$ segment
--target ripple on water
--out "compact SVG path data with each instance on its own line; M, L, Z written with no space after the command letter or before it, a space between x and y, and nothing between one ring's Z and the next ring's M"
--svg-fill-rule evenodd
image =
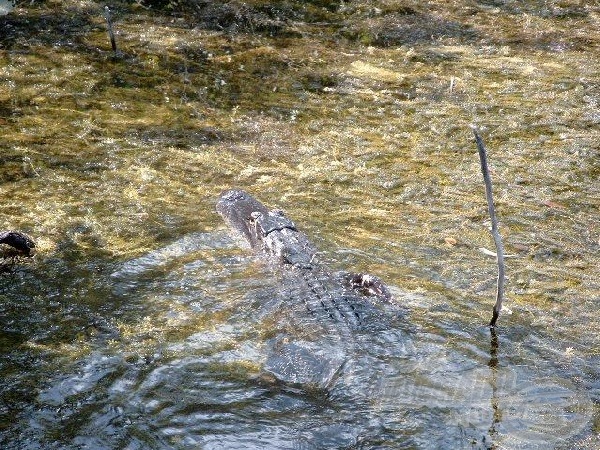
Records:
M171 316L171 323L151 330L155 338L139 352L139 341L146 342L147 332L130 334L74 364L40 391L34 408L29 413L31 434L23 448L183 448L223 449L420 448L536 448L559 447L589 427L594 413L592 400L553 367L553 355L534 345L522 346L522 341L536 342L536 335L515 333L495 343L480 329L453 324L445 317L441 322L416 325L399 314L386 330L376 328L328 337L329 328L290 318L297 313L283 301L280 284L265 271L245 272L250 260L239 259L224 272L204 271L203 246L211 245L205 236L194 235L125 264L112 277L130 287L140 276L152 275L152 290L122 290L124 294L147 306L153 315L169 314L175 303L198 309L194 315L212 314L210 321L193 328L185 328L189 314ZM409 315L420 310L421 299L406 297ZM212 301L199 301L213 283L220 287L210 290ZM310 372L321 366L327 375ZM226 252L212 257L230 259ZM186 329L179 334L169 334L173 329ZM395 288L394 294L401 299L404 294ZM184 289L185 295L169 294ZM218 304L228 303L227 311Z
M300 383L282 383L261 377L259 364L265 357L260 340L243 341L233 349L204 356L163 357L150 362L125 360L119 357L94 354L71 376L55 382L38 396L38 409L32 419L33 428L56 432L58 423L71 427L75 442L80 442L93 432L95 444L109 447L117 442L133 442L145 433L152 436L153 444L176 448L192 448L195 444L207 448L346 448L359 444L371 448L460 448L466 445L483 449L495 444L508 448L543 448L562 445L589 425L593 412L592 402L569 382L554 376L546 376L535 366L488 366L485 362L464 356L435 340L415 343L411 353L394 358L388 354L383 360L363 355L346 362L333 386L316 390ZM221 339L231 330L224 330L220 335L194 335L190 341Z

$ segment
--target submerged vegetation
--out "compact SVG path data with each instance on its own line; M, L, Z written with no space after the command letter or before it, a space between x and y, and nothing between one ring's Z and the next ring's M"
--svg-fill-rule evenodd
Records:
M118 55L112 52L102 2L87 0L27 1L0 18L0 229L22 229L37 240L36 261L3 285L1 341L10 349L28 349L40 359L79 357L103 329L98 317L115 322L120 334L133 341L142 334L153 344L207 325L205 316L178 322L166 295L138 325L136 314L145 307L114 296L110 275L117 264L172 242L187 233L222 227L213 207L220 191L237 186L259 195L268 204L284 207L322 247L333 253L333 263L378 274L391 284L428 299L412 305L415 321L423 324L486 324L493 300L495 264L478 250L490 247L485 199L469 125L477 125L489 149L496 201L507 253L506 306L513 311L500 325L538 330L549 338L540 345L584 366L568 372L585 380L598 376L591 368L599 357L600 178L600 7L594 2L574 0L516 0L248 1L168 0L113 1L110 5ZM32 373L19 392L28 400L27 386L44 380L44 373ZM9 422L10 410L0 408L0 430ZM17 366L30 369L28 358L12 355ZM598 432L598 393L594 394L596 436ZM1 399L17 403L3 387Z
M289 208L308 212L334 194L341 204L330 214L312 216L314 229L328 227L324 237L348 246L363 235L430 249L435 252L462 252L487 240L479 225L485 210L467 125L483 126L488 144L497 150L500 215L510 228L507 245L533 263L555 257L572 261L575 266L593 266L598 232L594 195L598 173L597 50L598 8L579 1L544 2L494 1L438 2L385 1L381 2L207 1L116 2L112 10L121 58L112 56L101 4L91 1L21 2L12 13L2 18L0 116L3 125L1 178L10 200L1 204L4 226L23 227L42 239L50 252L66 236L92 251L103 249L116 255L139 252L167 236L214 225L213 202L219 191L235 184L280 197ZM568 239L562 227L564 215L572 218ZM351 240L332 232L349 226ZM540 226L547 230L543 237L530 237ZM449 249L447 239L462 239Z

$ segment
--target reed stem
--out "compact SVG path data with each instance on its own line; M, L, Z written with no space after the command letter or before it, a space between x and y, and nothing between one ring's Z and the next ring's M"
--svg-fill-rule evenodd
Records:
M486 150L483 142L475 127L472 127L475 138L479 154L481 166L481 171L483 175L485 185L486 195L488 206L488 211L491 221L491 232L495 243L498 269L496 300L493 310L492 318L489 324L490 327L495 327L502 307L505 279L504 249L501 236L498 230L498 222L496 216L493 198L491 181L488 167Z

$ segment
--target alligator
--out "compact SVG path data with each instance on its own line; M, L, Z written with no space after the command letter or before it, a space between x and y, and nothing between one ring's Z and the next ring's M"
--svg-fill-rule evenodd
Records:
M224 219L250 246L252 250L267 259L281 278L284 294L279 296L282 308L291 313L295 329L300 331L301 337L291 342L288 336L280 337L273 346L277 350L267 363L267 370L279 380L295 383L310 383L326 389L337 378L349 359L363 358L365 354L380 356L394 350L394 346L402 340L395 331L402 316L399 309L391 301L390 291L378 277L361 273L333 272L319 260L317 251L305 233L299 231L295 224L280 210L271 210L244 190L229 190L222 194L217 204L217 211Z

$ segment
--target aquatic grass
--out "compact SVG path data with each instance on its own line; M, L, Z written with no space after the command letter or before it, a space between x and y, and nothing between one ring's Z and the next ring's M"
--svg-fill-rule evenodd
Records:
M337 248L369 248L378 258L392 251L389 266L357 256L358 270L377 271L396 284L407 282L411 289L436 292L451 288L484 304L492 287L488 281L477 283L465 276L474 266L473 279L492 278L490 267L480 267L478 248L488 245L480 230L486 216L480 202L476 163L470 159L469 123L485 128L487 142L499 155L493 176L498 180L497 201L504 213L507 251L521 256L508 262L511 272L540 280L545 265L564 265L573 288L559 294L566 298L593 297L598 284L587 273L597 264L596 185L598 142L594 109L597 37L585 30L595 29L598 12L588 5L507 4L494 7L457 2L384 2L378 13L369 2L358 1L318 14L316 5L308 5L306 15L279 21L279 34L244 27L219 29L203 27L202 17L172 15L117 1L114 17L123 58L113 61L100 6L92 2L66 2L69 15L59 18L54 4L36 4L18 11L14 29L2 44L0 98L3 132L1 148L10 152L13 182L2 185L11 199L1 204L4 226L23 227L45 241L48 251L60 257L63 237L85 222L104 250L118 261L157 247L180 232L221 227L212 209L218 192L235 184L261 194L266 202L283 207L329 250ZM377 37L388 9L398 27L411 14L423 20L431 16L449 26L447 36L392 41ZM525 283L519 296L549 315L550 293L529 294ZM24 19L46 24L47 34L29 38ZM93 251L94 241L79 233L74 241L83 253ZM29 157L37 176L22 169L23 156ZM353 30L366 30L368 43L353 35ZM250 1L245 15L266 4ZM466 321L483 321L474 307ZM565 209L544 205L549 201L563 204Z
M315 2L245 1L240 23L174 9L145 9L131 2L112 2L121 58L114 60L102 12L103 4L70 0L63 2L22 2L12 15L0 18L4 34L0 44L0 184L0 229L22 228L37 239L39 256L9 280L2 278L2 314L9 332L19 337L3 354L16 369L7 369L0 395L12 413L0 412L0 422L10 425L8 445L19 445L25 422L15 423L13 412L38 401L31 393L95 353L124 356L128 369L149 371L183 357L202 358L219 352L240 354L239 341L263 342L275 335L277 322L268 319L236 341L216 332L237 313L253 306L243 301L248 279L269 282L243 251L210 250L190 255L134 285L138 291L118 294L111 274L124 262L170 244L187 233L223 228L213 206L221 190L235 186L249 190L270 206L283 208L316 243L333 268L375 273L392 286L410 325L419 328L421 338L445 340L442 350L458 351L484 366L489 358L477 324L485 323L496 272L478 249L489 246L487 216L468 124L477 124L495 155L492 174L507 252L518 256L507 261L510 316L498 348L499 370L512 363L528 368L533 360L555 376L575 379L580 393L593 391L598 344L598 163L598 7L576 1L486 2L399 1L327 3L335 7L324 9ZM261 365L241 359L214 367L215 373L253 384ZM248 269L225 275L230 290L215 282L215 270L238 264ZM201 301L205 292L223 310L208 314ZM63 436L64 427L83 425L67 415L51 437ZM581 435L582 446L595 444L593 424ZM110 332L95 327L99 317L106 318ZM104 407L82 398L86 411ZM439 35L420 33L440 23ZM29 421L36 413L25 408L22 417ZM415 23L414 35L404 25Z

